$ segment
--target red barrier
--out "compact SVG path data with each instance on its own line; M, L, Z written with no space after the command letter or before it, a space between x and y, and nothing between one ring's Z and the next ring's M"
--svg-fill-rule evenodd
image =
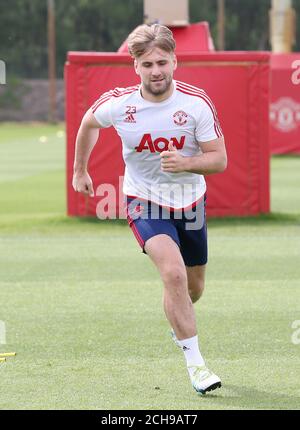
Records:
M282 154L289 153L300 154L300 53L294 53L292 54L272 54L271 59L271 75L272 79L271 92L271 99L270 118L271 128L270 132L271 154Z
M179 67L175 73L175 78L204 89L212 99L217 109L226 141L228 156L228 167L225 173L206 177L208 188L207 210L209 216L244 216L270 212L269 177L269 53L235 52L225 53L200 53L177 54ZM127 54L107 53L91 53L69 52L65 70L67 101L67 209L69 215L86 216L104 215L101 206L101 197L87 198L73 191L71 184L74 158L75 139L81 119L85 112L102 93L115 87L126 87L138 83L139 79L132 66L132 60ZM119 177L123 175L124 168L121 152L121 142L115 131L111 128L101 130L101 136L90 158L89 171L94 183L95 189L102 184L112 184L111 191L116 190L119 194ZM121 210L122 198L116 205L117 214Z

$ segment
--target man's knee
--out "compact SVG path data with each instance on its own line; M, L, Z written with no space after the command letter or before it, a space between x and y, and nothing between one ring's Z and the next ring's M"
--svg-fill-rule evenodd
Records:
M176 287L180 288L182 287L186 288L187 282L187 276L184 267L182 268L170 265L171 266L166 267L162 274L162 279L166 287L174 288Z

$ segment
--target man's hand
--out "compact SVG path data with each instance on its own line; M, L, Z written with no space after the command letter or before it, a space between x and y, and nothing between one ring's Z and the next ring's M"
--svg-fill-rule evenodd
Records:
M78 192L82 193L91 197L95 197L94 196L93 184L91 178L87 172L74 172L73 176L72 185L75 191Z
M161 158L161 168L163 172L173 173L177 173L182 172L185 170L185 157L181 156L178 152L176 148L174 147L172 142L170 142L168 146L168 151L164 151L160 154Z
M76 139L75 155L73 169L73 176L72 185L75 191L94 197L94 193L92 181L87 171L88 161L93 148L97 141L99 134L99 130L101 127L95 118L91 108L85 114L81 122Z

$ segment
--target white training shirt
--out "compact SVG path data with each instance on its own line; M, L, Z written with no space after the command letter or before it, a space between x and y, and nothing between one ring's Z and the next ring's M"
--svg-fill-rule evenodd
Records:
M92 110L101 127L114 127L121 139L123 157L125 164L125 171L123 189L125 195L142 198L170 208L178 209L188 207L199 200L204 194L206 190L206 184L203 175L186 172L176 173L166 173L161 170L161 152L168 149L168 145L171 140L182 156L194 156L201 151L198 142L206 142L222 137L222 132L213 103L204 91L195 87L179 81L174 81L174 90L171 96L166 100L158 103L147 101L141 96L140 85L124 88L117 88L105 93L94 103Z

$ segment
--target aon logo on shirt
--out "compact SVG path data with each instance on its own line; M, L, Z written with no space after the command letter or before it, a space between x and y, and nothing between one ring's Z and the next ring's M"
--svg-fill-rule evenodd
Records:
M152 153L156 152L160 152L167 151L168 149L169 142L172 142L175 147L179 150L183 148L185 141L185 136L181 136L179 140L177 138L173 137L169 139L163 137L159 137L154 140L152 138L151 133L146 133L148 134L144 134L138 146L135 147L135 148L137 152L141 152L146 150L152 152Z

